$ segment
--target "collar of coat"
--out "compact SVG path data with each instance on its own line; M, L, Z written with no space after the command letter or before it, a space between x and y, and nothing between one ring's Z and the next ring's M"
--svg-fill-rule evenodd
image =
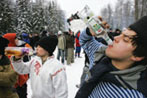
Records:
M114 67L111 62L111 59L107 58L108 57L104 57L90 70L91 76L88 80L83 83L81 87L77 93L76 98L88 98L88 97L91 93L94 88L96 87L99 82L107 82L112 83L120 87L122 87L132 89L138 90L140 92L144 95L147 96L147 66L139 65L133 67L125 70L119 70Z

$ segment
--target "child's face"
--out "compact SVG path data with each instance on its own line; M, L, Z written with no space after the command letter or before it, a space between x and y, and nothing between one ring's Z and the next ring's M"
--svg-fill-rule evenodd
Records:
M37 56L42 57L46 56L47 54L48 56L48 53L45 49L38 45L36 49Z

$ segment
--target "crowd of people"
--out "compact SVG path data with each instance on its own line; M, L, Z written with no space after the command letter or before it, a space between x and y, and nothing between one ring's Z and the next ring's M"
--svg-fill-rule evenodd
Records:
M102 17L97 17L101 20L104 28L113 42L112 44L108 44L103 37L98 37L91 27L87 27L82 31L74 32L70 29L67 31L58 31L57 35L53 34L50 34L46 31L41 32L41 34L37 33L30 34L24 33L7 33L0 37L0 98L27 98L27 80L30 79L32 94L31 98L68 98L68 86L67 82L66 69L66 65L72 65L76 58L81 58L81 48L83 48L85 55L85 64L82 76L81 77L81 83L77 86L79 89L74 98L130 98L143 98L147 97L147 53L146 51L147 47L146 42L147 44L147 16L144 16L124 30L122 31L117 29L113 32L107 22L103 21L102 20ZM27 52L20 55L16 55L10 56L5 55L5 47L28 47L33 49L37 53L32 56L28 55ZM57 58L55 58L54 52L57 46Z
M62 65L63 63L64 65L66 60L67 62L66 64L68 65L72 65L70 64L74 63L74 60L76 57L81 58L80 54L81 52L81 47L79 41L80 31L79 31L75 33L69 29L69 31L59 31L58 34L58 47L57 45L58 49L57 58L60 62L60 57L61 59ZM75 53L74 51L75 49Z

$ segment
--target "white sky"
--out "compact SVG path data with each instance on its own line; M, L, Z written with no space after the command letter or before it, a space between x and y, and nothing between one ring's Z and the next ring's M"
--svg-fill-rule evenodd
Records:
M114 6L117 0L57 0L57 1L60 6L62 10L65 10L66 16L69 17L71 16L69 15L76 13L77 11L81 11L84 7L86 5L88 5L93 12L97 15L100 14L100 10L106 6L107 6L108 2L109 3L113 6Z

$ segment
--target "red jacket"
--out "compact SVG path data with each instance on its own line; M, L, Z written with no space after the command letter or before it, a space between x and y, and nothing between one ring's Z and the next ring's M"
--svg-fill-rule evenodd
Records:
M75 37L76 46L79 47L80 47L79 36L80 36L80 32L78 32Z
M16 47L15 41L16 35L16 33L6 33L3 37L9 40L8 48L9 47ZM28 74L24 75L19 75L18 79L15 85L15 89L18 85L19 86L21 87L22 86L27 82L28 78ZM27 45L26 43L26 47L29 47L28 43ZM11 66L13 69L12 65ZM9 57L10 59L10 56Z

